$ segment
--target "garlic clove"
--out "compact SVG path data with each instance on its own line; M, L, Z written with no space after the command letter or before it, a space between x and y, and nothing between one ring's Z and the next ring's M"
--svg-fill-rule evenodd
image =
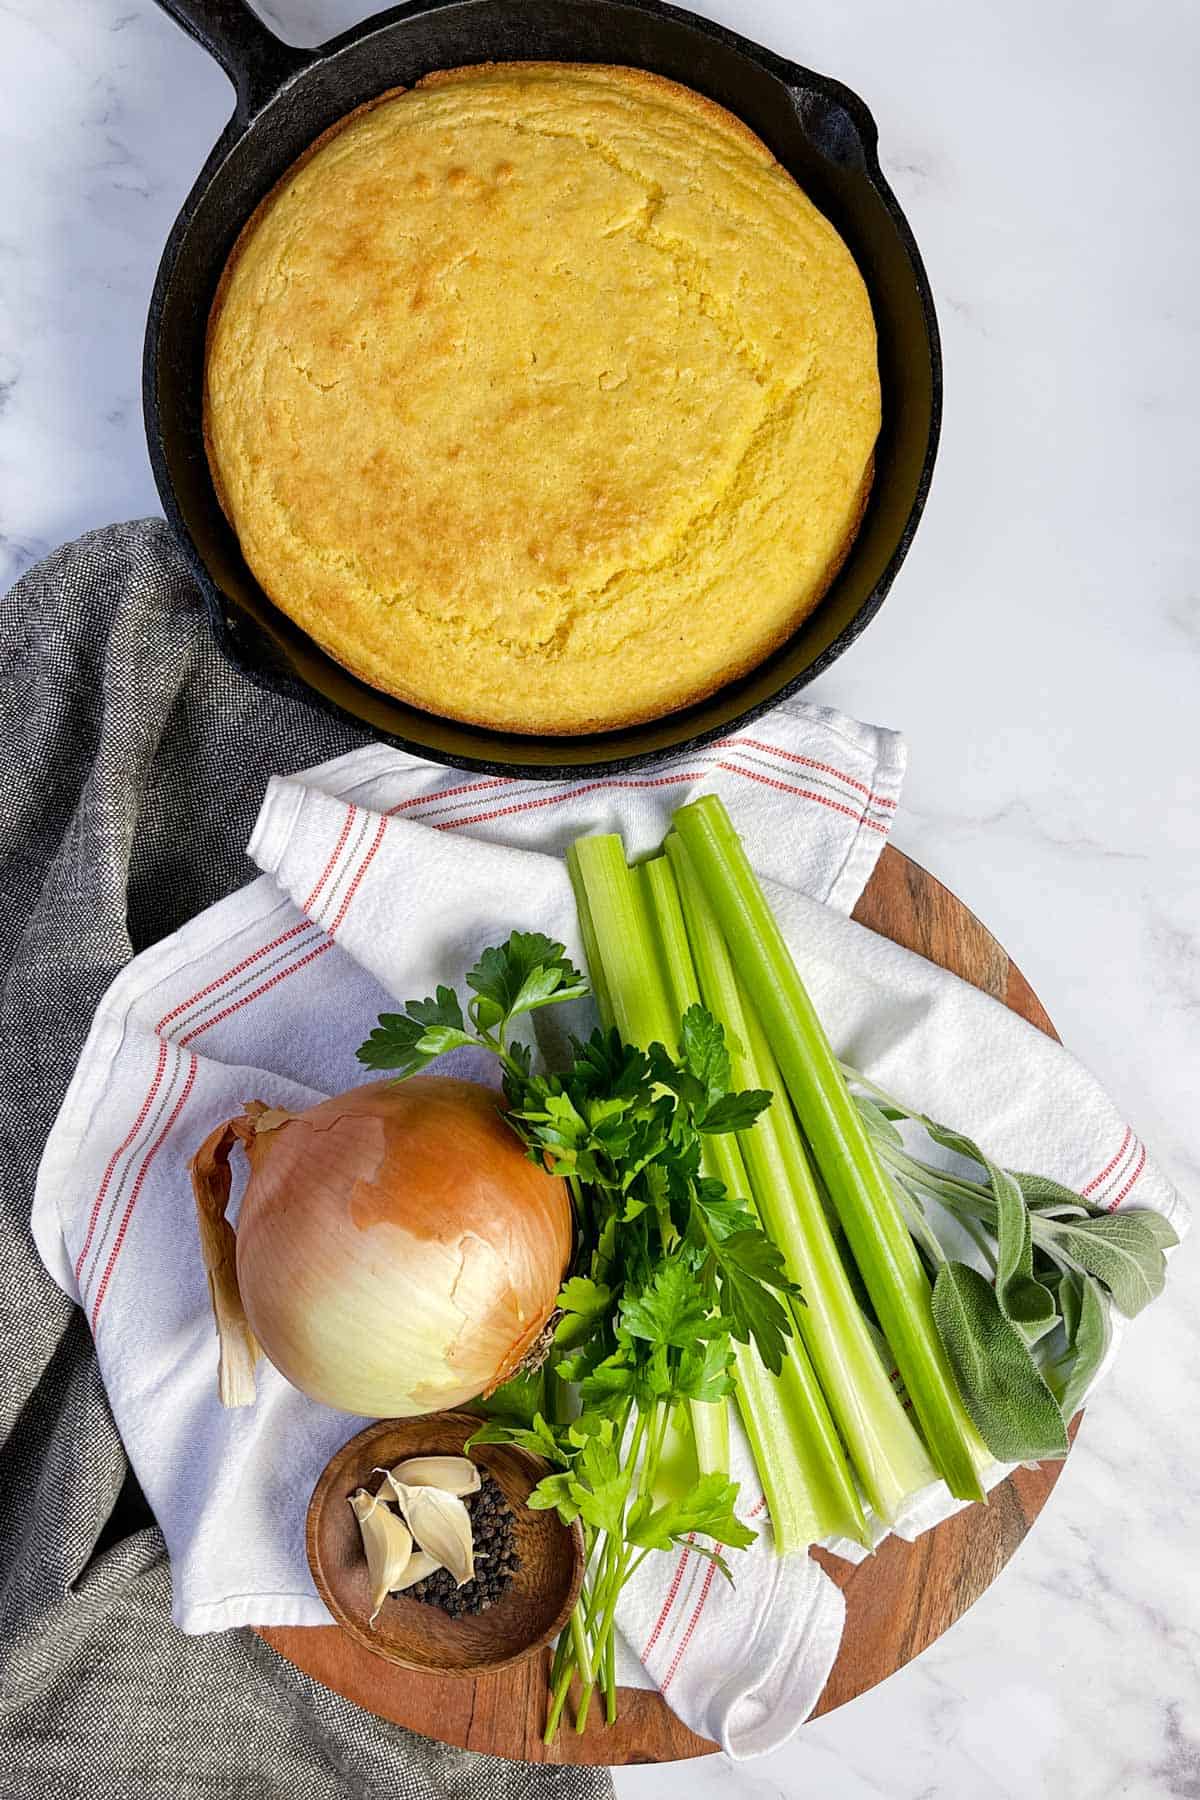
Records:
M360 1488L349 1498L358 1522L366 1557L371 1588L371 1610L369 1622L372 1626L388 1594L404 1576L412 1554L413 1538L404 1521L365 1489Z
M402 1592L438 1570L443 1566L425 1551L415 1548L402 1575L391 1591Z
M478 1491L481 1485L480 1469L469 1458L447 1455L430 1455L408 1459L392 1468L391 1475L396 1482L409 1486L432 1486L460 1497Z
M380 1471L385 1474L384 1488L390 1487L415 1542L450 1572L458 1586L472 1579L474 1572L474 1555L470 1516L461 1498L433 1486L410 1486L397 1482L390 1472Z

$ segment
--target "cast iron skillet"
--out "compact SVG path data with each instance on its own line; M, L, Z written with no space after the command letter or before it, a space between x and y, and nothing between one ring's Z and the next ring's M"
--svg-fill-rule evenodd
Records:
M437 760L489 773L557 778L642 766L666 754L696 747L736 729L815 677L857 638L881 605L915 532L929 485L940 423L941 373L937 327L928 283L913 237L877 163L874 119L852 91L661 0L415 0L372 18L314 52L283 44L240 0L158 0L218 60L237 89L234 115L201 173L169 237L154 289L146 337L143 383L149 453L165 511L203 590L216 638L224 654L255 683L360 722L385 741ZM878 328L884 419L870 504L851 553L825 600L794 637L755 671L699 704L656 722L580 737L525 737L440 719L375 691L345 672L272 605L249 571L213 493L201 435L201 386L206 320L223 265L245 219L299 154L328 126L374 95L442 67L516 58L636 65L678 80L723 104L757 132L840 231L865 274Z

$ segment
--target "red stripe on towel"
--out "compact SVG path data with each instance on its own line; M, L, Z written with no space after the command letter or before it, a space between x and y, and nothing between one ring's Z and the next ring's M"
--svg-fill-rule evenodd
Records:
M97 1291L91 1314L91 1327L94 1335L99 1313L134 1209L146 1176L155 1156L173 1127L187 1101L194 1083L198 1067L198 1060L194 1054L190 1056L190 1066L183 1089L162 1131L149 1149L140 1169L132 1190Z
M861 811L812 790L798 787L721 760L717 766L724 770L761 783L781 792L793 794L825 806L857 821L883 835L887 835L887 826L865 816Z
M317 883L304 903L303 912L309 913L333 871L348 838L358 810L354 803L349 803L342 829L334 848Z
M119 1159L129 1148L145 1120L158 1090L166 1064L167 1044L159 1040L157 1067L153 1080L140 1110L127 1136L112 1154L94 1203L85 1240L74 1267L77 1283L91 1244L102 1204L109 1187Z
M644 1663L658 1639L675 1602L678 1593L689 1554L689 1548L684 1547L680 1554L673 1579L659 1616L642 1652L641 1659ZM687 1547L694 1542L694 1534L689 1534Z
M1104 1167L1096 1177L1080 1191L1085 1198L1094 1192L1112 1173L1116 1168L1124 1155L1133 1135L1131 1126L1127 1126L1119 1150L1109 1163Z
M660 1686L660 1692L665 1693L675 1675L706 1604L717 1569L716 1562L710 1561L699 1598L671 1664ZM760 1498L747 1517L752 1519L765 1508L765 1496ZM717 1543L715 1547L718 1556L724 1548L723 1543Z
M1115 1211L1139 1179L1144 1169L1147 1157L1146 1146L1142 1144L1140 1149L1140 1153L1137 1165L1132 1175L1114 1199L1108 1203L1107 1211L1111 1212Z
M701 779L704 771L691 770L676 774L644 779L628 778L594 782L572 787L561 793L524 801L433 826L437 830L452 830L493 820L500 817L556 805L592 792L616 789L642 789L663 787Z
M819 760L747 737L733 737L717 740L717 747L729 747L744 746L756 749L790 762L833 775L874 801L879 806L894 809L898 803L894 800L878 794L867 785L834 766Z
M381 816L374 839L349 887L337 914L327 929L330 939L334 937L343 921L363 879L382 842L387 830L388 820L386 816Z
M467 783L430 793L413 796L388 809L385 816L390 817L408 809L429 805L464 794L485 790L512 786L512 778L499 777Z

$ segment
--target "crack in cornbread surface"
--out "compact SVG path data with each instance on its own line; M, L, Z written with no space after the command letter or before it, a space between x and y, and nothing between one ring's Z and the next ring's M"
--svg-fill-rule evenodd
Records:
M430 711L516 732L568 733L616 727L676 710L757 664L817 605L853 537L866 498L880 407L873 320L863 280L842 240L748 128L700 95L640 71L576 65L503 64L440 73L351 115L286 175L243 232L224 276L209 328L204 423L214 481L249 565L272 600L342 664L373 685Z

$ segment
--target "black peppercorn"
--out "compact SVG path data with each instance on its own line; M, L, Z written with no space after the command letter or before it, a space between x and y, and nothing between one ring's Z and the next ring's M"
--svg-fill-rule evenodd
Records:
M438 1606L451 1617L480 1613L496 1603L510 1586L521 1561L516 1547L514 1515L499 1485L490 1474L484 1472L480 1490L463 1498L471 1519L475 1559L475 1577L457 1588L449 1571L441 1568L413 1585L407 1592L415 1599Z

